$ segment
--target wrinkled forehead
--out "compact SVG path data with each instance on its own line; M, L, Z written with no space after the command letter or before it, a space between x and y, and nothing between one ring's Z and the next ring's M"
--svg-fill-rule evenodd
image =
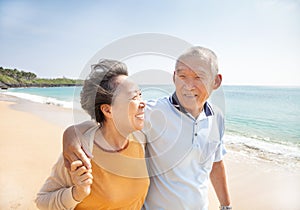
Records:
M186 57L182 58L176 62L176 66L175 69L176 71L185 70L190 70L196 73L201 73L205 72L209 73L213 72L211 68L212 68L212 66L210 60L205 60L200 57L196 56L188 56L190 57Z

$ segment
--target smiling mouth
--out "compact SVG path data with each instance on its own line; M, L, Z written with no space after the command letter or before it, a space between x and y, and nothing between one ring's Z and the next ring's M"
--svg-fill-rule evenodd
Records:
M194 98L198 96L197 94L183 94L184 96L190 98Z
M143 114L139 114L135 116L137 118L141 120L144 120L144 114L142 113Z

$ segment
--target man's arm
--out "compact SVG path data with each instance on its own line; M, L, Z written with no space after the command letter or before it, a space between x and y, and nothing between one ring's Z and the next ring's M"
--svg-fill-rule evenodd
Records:
M228 190L226 174L225 167L223 161L224 160L222 160L218 162L214 162L210 176L211 181L216 193L221 206L229 206L230 204L230 198Z
M92 158L92 154L89 151L87 144L84 144L86 141L83 136L83 133L87 130L95 125L96 124L92 121L87 121L80 124L70 126L64 131L63 138L63 153L65 166L70 170L71 163L77 160L81 160L85 166L89 169L91 168L90 158Z

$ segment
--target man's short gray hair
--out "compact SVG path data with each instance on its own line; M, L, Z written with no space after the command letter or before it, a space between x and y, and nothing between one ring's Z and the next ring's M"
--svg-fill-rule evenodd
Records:
M176 67L179 62L185 58L192 57L197 57L211 65L211 71L215 74L219 73L218 72L218 63L216 54L211 50L210 49L198 46L195 46L188 49L184 53L180 55L176 62Z

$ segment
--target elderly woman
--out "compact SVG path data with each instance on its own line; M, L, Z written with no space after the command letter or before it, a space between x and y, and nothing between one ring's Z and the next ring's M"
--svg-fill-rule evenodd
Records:
M105 59L94 65L88 79L85 80L81 94L81 103L82 107L98 124L84 132L84 136L87 140L90 151L93 155L91 162L92 169L87 169L80 160L74 161L71 165L71 171L68 171L64 166L62 154L54 166L51 174L42 187L36 198L36 205L41 209L141 209L145 199L149 185L149 181L144 156L143 136L139 131L144 127L144 110L145 104L141 99L141 93L137 86L132 82L128 80L128 72L125 64L117 61Z

